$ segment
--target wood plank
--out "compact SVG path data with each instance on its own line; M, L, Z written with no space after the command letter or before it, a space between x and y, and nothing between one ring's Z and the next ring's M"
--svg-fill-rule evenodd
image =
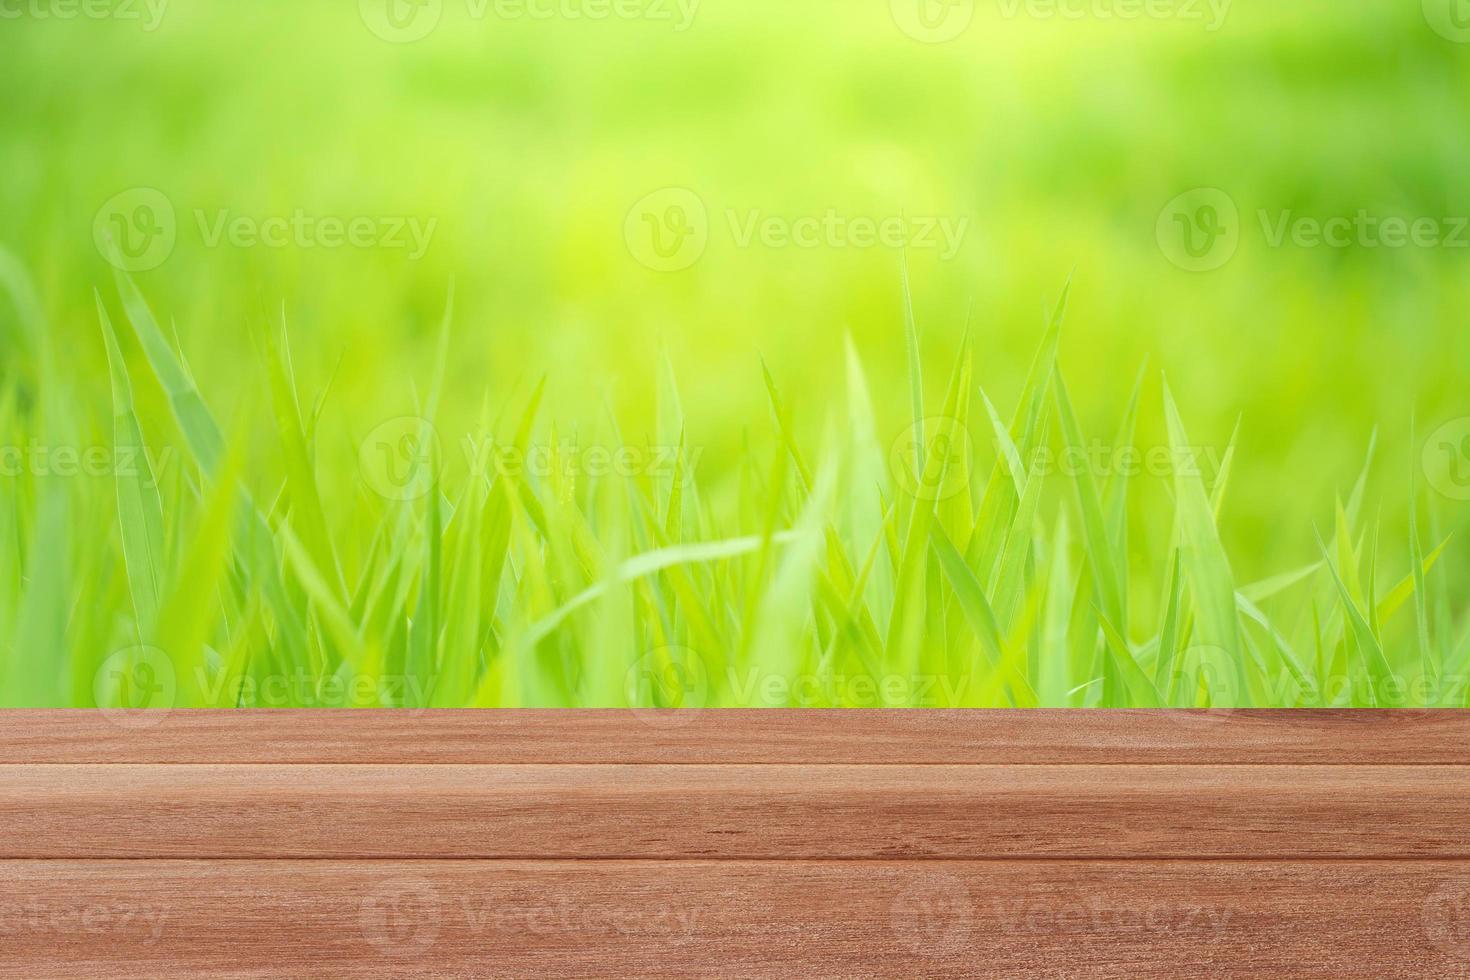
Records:
M1470 857L1470 767L1226 766L276 766L0 766L0 857L14 857L653 858L1336 857Z
M4 862L0 867L0 977L129 980L189 978L570 977L1221 977L1470 977L1470 865L1463 863L1087 862L428 862Z
M1446 710L1255 710L1228 712L1134 711L822 710L729 710L693 712L573 711L187 710L148 713L0 710L0 763L260 763L503 764L536 763L646 764L781 763L942 764L1151 764L1470 765L1470 712Z
M0 977L130 977L833 976L1422 976L1470 978L1470 712L707 712L649 715L626 712L246 712L119 715L67 712L0 712L0 883Z

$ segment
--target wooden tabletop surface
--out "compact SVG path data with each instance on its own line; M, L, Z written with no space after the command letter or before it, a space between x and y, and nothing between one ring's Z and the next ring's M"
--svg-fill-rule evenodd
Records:
M769 977L1470 977L1470 713L1366 711L710 711L688 714L617 711L268 711L139 713L0 711L0 977Z

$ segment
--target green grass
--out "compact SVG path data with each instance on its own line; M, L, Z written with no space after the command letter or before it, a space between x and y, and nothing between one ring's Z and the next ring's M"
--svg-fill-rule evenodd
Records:
M467 338L448 301L433 374L420 380L414 415L364 433L348 452L321 442L319 422L334 411L330 388L301 390L281 313L248 316L256 355L224 395L201 392L174 333L125 274L97 300L95 345L109 364L110 388L92 391L68 373L70 361L33 318L34 366L0 385L0 445L47 447L0 494L0 549L20 560L0 563L0 704L7 706L1071 706L1466 706L1470 652L1469 589L1442 569L1441 503L1418 484L1419 460L1374 459L1344 478L1344 497L1320 502L1319 547L1264 581L1240 581L1224 542L1231 482L1252 474L1233 437L1218 453L1201 453L1185 425L1190 399L1147 369L1117 395L1116 431L1103 456L1077 416L1058 357L1066 351L1064 317L1086 317L1086 303L1062 296L1035 330L1036 354L1007 414L984 393L985 337L968 332L952 365L924 363L925 338L911 312L893 328L906 336L911 420L890 440L869 388L860 348L831 351L846 372L845 394L801 390L800 373L750 363L750 385L765 384L769 418L752 420L741 455L705 467L669 362L650 372L658 402L650 432L621 419L553 418L537 387L514 398L487 391L476 429L455 435L438 427L445 372ZM72 472L57 447L113 461ZM1381 513L1407 513L1407 538L1387 538ZM1138 471L1111 463L1129 446L1150 462ZM1167 433L1159 446L1141 444L1141 422ZM16 309L28 309L26 282L10 277ZM824 437L804 442L815 416Z
M1470 46L1445 35L1434 6L1400 2L1235 4L1215 30L1186 17L1034 17L1025 5L975 3L972 24L943 44L914 36L904 3L760 0L700 5L693 21L475 16L480 4L443 3L439 28L411 44L379 36L360 3L172 3L152 27L118 16L49 17L44 3L0 24L0 702L15 704L1368 704L1464 704L1470 627L1470 418L1463 231L1470 211ZM1358 216L1436 227L1440 244L1300 236ZM419 229L413 247L329 235L360 221ZM854 229L894 223L953 232L863 245ZM1206 201L1234 252L1193 256ZM116 280L106 235L145 252ZM300 215L315 232L271 241L265 229ZM1077 270L1065 327L1053 323L1066 270ZM663 255L678 224L703 251Z

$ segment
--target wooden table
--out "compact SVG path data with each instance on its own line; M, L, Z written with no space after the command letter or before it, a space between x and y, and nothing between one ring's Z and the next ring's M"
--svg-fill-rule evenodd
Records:
M218 711L150 713L0 712L0 976L11 977L719 977L1222 977L1470 977L1470 713L1358 711L1119 712L891 711L711 711L682 714L617 711Z

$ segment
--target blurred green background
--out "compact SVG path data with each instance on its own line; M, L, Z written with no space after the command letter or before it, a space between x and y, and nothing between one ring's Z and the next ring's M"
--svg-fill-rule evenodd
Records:
M85 16L63 0L7 0L0 33L0 240L34 282L43 340L5 303L3 372L20 385L40 380L38 345L50 345L82 416L107 431L106 363L93 308L94 286L112 301L111 272L93 238L116 194L144 187L174 209L174 248L136 279L178 339L211 402L245 428L261 427L261 466L274 465L260 371L247 324L284 308L305 397L326 389L317 463L327 486L354 479L358 440L382 420L412 413L432 365L435 332L452 281L456 320L441 430L465 431L485 400L498 412L547 375L546 417L592 427L614 410L630 438L651 430L660 351L675 369L705 484L726 482L745 438L771 439L758 354L793 398L798 426L815 440L842 396L844 332L862 355L892 439L907 428L900 250L820 230L813 246L741 238L751 217L965 223L954 253L913 240L906 259L934 398L970 314L984 390L1008 413L1041 330L1043 308L1076 275L1061 357L1088 432L1112 434L1142 360L1167 373L1196 442L1221 452L1240 419L1239 453L1221 529L1242 582L1314 560L1313 525L1331 529L1333 495L1352 484L1376 426L1386 535L1400 535L1408 474L1421 457L1410 436L1470 413L1469 233L1438 247L1272 245L1260 216L1446 218L1470 214L1470 51L1449 3L1240 1L1222 9L1180 0L1125 19L1126 3L1041 3L740 0L519 3L176 0L163 7L101 5ZM220 216L258 221L299 212L317 219L407 219L432 230L425 252L305 240L280 247L209 241ZM1197 187L1219 190L1236 209L1236 249L1220 267L1196 272L1168 234L1170 201ZM650 269L648 234L692 196L704 209L705 250L686 269ZM1156 381L1146 386L1140 444L1161 442ZM1465 523L1467 504L1432 494L1441 530ZM683 190L639 213L635 206L664 187ZM1385 558L1399 576L1408 564L1397 543ZM1160 480L1135 506L1168 499ZM113 207L139 220L136 195ZM1139 562L1163 547L1140 539Z

